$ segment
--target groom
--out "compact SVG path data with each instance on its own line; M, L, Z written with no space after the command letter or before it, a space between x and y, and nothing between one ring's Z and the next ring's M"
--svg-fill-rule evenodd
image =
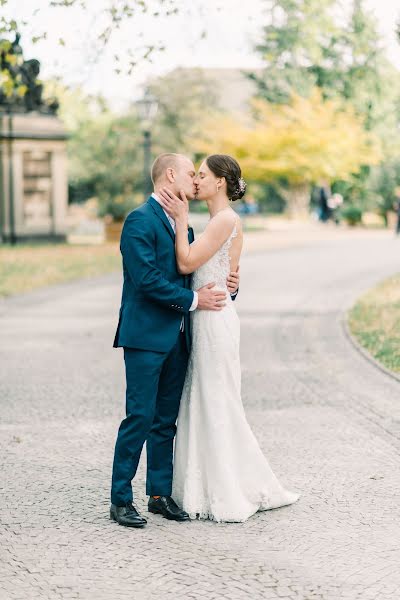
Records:
M113 347L123 347L126 376L126 417L121 423L116 440L112 478L110 517L121 525L132 527L144 527L147 521L134 507L131 483L136 473L143 445L146 440L147 454L147 470L146 491L149 496L148 510L175 521L189 521L189 515L178 507L171 497L173 469L173 442L176 430L176 421L187 367L190 344L190 327L189 312L196 310L222 311L227 294L215 290L213 281L196 291L190 289L190 277L179 273L176 266L174 221L163 211L156 192L165 186L178 196L182 190L189 199L196 195L194 166L191 160L180 154L162 154L155 161L152 168L154 192L147 202L129 214L124 224L121 239L124 281L118 326ZM230 273L227 284L233 299L237 295L239 277L237 273ZM193 231L190 227L188 231L189 242L194 241Z

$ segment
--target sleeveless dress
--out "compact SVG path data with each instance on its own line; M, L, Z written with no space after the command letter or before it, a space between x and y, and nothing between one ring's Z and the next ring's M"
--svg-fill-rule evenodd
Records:
M177 425L174 458L173 499L193 518L211 519L220 522L242 522L258 511L272 509L294 503L300 495L284 489L272 471L246 419L241 397L241 366L239 354L240 334L240 322L226 285L226 279L230 271L229 251L237 230L236 224L229 238L215 255L193 274L192 288L197 289L211 282L216 282L216 288L227 292L227 305L219 312L200 310L192 312L192 348L182 395Z

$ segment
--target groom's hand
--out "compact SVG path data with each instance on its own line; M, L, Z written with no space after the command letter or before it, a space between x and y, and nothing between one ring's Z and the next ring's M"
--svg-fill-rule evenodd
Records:
M216 311L220 311L226 304L226 293L222 291L218 290L213 290L215 283L210 283L197 290L198 296L198 309Z
M239 265L236 270L231 272L230 273L227 279L227 287L230 294L235 294L237 291L239 287L240 280L239 271Z

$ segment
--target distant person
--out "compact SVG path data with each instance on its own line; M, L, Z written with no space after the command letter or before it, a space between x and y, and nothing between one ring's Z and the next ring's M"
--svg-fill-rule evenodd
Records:
M396 187L395 191L395 195L396 199L394 203L393 207L396 213L397 218L396 223L396 227L395 231L396 235L400 235L400 187Z
M339 209L340 207L343 203L343 197L342 195L338 193L334 193L328 200L327 202L329 210L330 210L330 214L329 218L331 218L338 226L339 222Z
M324 183L319 187L318 194L319 216L319 220L322 222L327 222L331 215L331 211L328 204L329 194L329 187Z
M254 197L252 196L248 196L250 197L246 197L243 201L243 208L242 210L244 215L253 215L258 213L258 205Z

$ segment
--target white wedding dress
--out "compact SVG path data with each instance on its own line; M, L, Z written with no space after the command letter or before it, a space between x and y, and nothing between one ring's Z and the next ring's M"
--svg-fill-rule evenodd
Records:
M241 397L241 367L239 354L240 324L234 304L228 293L226 307L218 312L199 310L192 314L192 348L182 395L178 419L174 458L173 499L193 518L207 518L217 521L242 522L258 511L272 509L294 503L300 495L284 489L272 471L246 419ZM192 286L195 290L211 282L216 282L216 287L227 292L226 279L230 271L229 249L237 232L235 226L229 238L218 252L194 273Z

